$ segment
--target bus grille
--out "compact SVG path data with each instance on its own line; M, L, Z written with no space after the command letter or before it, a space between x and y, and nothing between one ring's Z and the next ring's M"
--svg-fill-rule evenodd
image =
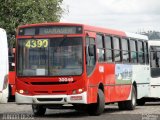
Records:
M43 101L41 102L46 101L62 101L63 98L37 98L38 101Z
M50 94L54 95L61 94L67 94L67 92L65 91L34 91L34 94L39 95L43 95Z
M57 85L68 84L70 82L31 82L32 85Z

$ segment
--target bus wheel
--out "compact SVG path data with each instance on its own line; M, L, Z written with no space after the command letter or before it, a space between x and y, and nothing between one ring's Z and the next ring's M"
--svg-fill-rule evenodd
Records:
M93 115L97 116L101 114L102 113L103 113L105 106L105 100L103 91L100 89L98 91L97 99L97 103L92 104L88 105L87 110L87 111L89 115Z
M137 97L135 88L134 87L133 85L132 87L131 100L127 101L125 101L125 106L127 110L131 110L135 109L136 105L136 101Z
M144 99L140 99L138 100L137 101L137 105L142 106L145 104L145 100Z
M12 89L10 84L9 87L9 91L8 98L8 102L13 102L14 100L12 94Z
M32 105L32 109L34 116L43 116L45 114L46 110L46 108L45 108L41 105Z

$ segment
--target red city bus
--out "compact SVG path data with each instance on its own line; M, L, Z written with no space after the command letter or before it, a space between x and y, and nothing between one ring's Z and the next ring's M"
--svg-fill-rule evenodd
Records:
M136 105L136 101L148 95L149 81L149 65L147 43L147 37L145 36L116 30L100 28L82 24L62 23L43 23L39 24L23 25L18 28L16 50L16 100L17 104L32 104L32 107L34 115L44 115L46 111L46 108L51 108L55 106L63 106L70 103L77 110L83 110L87 112L91 115L99 115L104 111L105 103L118 103L119 109L133 110Z
M9 99L7 100L11 101L14 100L15 94L15 48L11 49L13 50L9 50Z

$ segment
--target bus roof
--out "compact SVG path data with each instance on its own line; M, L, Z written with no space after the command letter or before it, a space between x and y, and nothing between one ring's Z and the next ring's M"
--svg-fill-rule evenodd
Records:
M57 26L59 25L64 26L83 26L84 30L85 31L94 32L106 34L118 36L125 37L133 38L138 39L148 40L148 37L147 36L134 33L125 32L125 31L118 30L107 28L97 27L83 24L71 23L65 23L55 22L51 22L49 23L42 23L32 24L28 24L20 26L18 27L21 28L31 27L46 26L54 25Z
M116 35L123 37L126 37L138 39L148 40L148 37L145 35L144 35L133 33L123 31L117 30L112 29L108 28L95 27L87 25L84 25L84 30L86 30L96 32L109 34L117 36Z

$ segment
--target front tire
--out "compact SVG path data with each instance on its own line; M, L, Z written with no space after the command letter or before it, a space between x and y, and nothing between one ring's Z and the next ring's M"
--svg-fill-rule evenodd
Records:
M34 116L43 116L45 114L46 110L46 108L45 108L41 105L32 105L32 109Z
M88 105L87 111L89 115L93 115L97 116L101 114L102 113L103 113L105 106L105 100L103 91L100 89L98 91L97 99L97 103L92 104Z
M10 84L8 88L9 88L8 98L8 102L14 102L15 100L15 95L12 95L12 89Z

